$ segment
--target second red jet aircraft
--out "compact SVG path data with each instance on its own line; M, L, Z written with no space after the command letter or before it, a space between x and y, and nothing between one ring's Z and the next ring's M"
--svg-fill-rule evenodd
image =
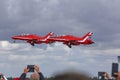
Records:
M63 42L63 44L65 44L70 48L73 46L71 45L76 45L76 46L81 44L88 45L94 43L91 38L91 37L93 33L92 32L88 32L87 34L82 37L78 37L71 35L57 36L50 36L52 37L48 38L48 41L52 41L55 42L53 41L58 42Z

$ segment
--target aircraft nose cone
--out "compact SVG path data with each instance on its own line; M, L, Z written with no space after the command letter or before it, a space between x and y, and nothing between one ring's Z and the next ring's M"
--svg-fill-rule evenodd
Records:
M12 39L19 39L21 37L13 36Z
M15 39L15 37L12 37L12 39Z

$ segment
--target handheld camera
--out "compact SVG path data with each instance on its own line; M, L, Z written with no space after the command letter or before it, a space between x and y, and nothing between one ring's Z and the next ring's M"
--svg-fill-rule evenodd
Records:
M98 76L104 76L105 72L98 72Z
M98 78L101 79L105 79L104 74L106 73L104 72L98 72Z
M118 72L118 63L112 63L112 71L111 75L112 77L116 77L118 76L114 74Z
M29 70L29 72L34 72L34 65L27 65L27 67Z

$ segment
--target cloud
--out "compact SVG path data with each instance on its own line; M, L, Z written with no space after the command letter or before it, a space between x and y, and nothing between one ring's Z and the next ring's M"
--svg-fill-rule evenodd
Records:
M6 76L20 76L23 70L26 65L31 64L35 64L39 65L43 73L47 76L49 76L55 73L55 72L67 69L74 69L82 71L88 72L93 75L96 75L98 69L99 70L104 70L105 67L107 71L110 71L110 64L113 62L111 61L116 61L117 54L118 56L119 54L119 49L104 50L100 50L96 48L93 49L92 47L88 46L76 46L78 47L73 46L73 48L69 48L68 46L64 45L61 43L56 43L52 45L47 45L46 48L43 48L38 46L32 47L31 45L24 43L13 43L15 44L8 42L10 41L0 41L1 50L0 57L1 60L0 61L1 62L0 67L0 71L4 73ZM91 69L91 67L95 67L95 69ZM4 68L6 65L6 71ZM11 74L9 73L7 72L11 72ZM1 49L4 48L6 49ZM107 66L104 65L106 64ZM108 58L106 58L107 56ZM108 56L109 54L109 57ZM98 65L99 64L101 65ZM109 68L106 68L107 67Z

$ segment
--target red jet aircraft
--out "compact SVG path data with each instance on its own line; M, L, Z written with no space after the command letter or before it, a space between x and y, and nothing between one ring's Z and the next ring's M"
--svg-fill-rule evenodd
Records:
M45 36L44 37L38 36L34 34L26 34L15 36L12 37L13 40L22 40L26 41L32 45L33 46L36 44L46 43L47 44L51 42L48 41L48 37L49 38L55 33L51 32L49 33Z
M94 43L91 38L92 34L92 32L88 32L87 34L80 38L81 37L72 36L72 35L58 36L50 36L52 37L48 38L48 41L55 42L63 42L63 44L66 44L69 48L73 47L70 45L78 45L82 44L87 45Z

